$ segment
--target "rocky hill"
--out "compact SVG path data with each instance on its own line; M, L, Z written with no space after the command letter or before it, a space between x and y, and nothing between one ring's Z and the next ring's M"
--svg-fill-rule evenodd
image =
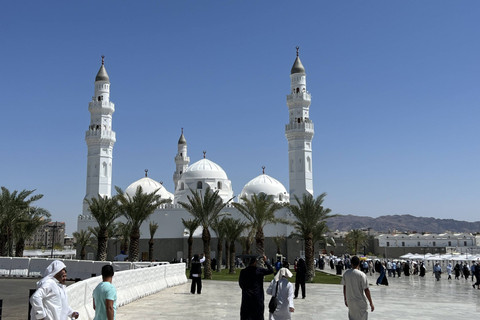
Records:
M454 232L460 232L475 233L480 232L480 221L474 222L461 221L452 219L440 219L428 217L418 217L410 215L386 215L375 218L363 216L347 215L339 215L339 216L329 219L327 223L330 230L348 231L354 229L370 228L375 231L386 232L396 230L402 232L419 232L442 233L447 231Z

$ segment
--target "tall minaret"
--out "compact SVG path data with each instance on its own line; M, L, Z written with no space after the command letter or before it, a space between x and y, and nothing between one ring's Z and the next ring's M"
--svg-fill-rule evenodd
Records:
M87 172L86 194L84 199L90 199L99 195L111 197L113 147L116 140L115 133L112 129L112 115L114 111L114 103L110 101L110 81L104 65L104 56L102 56L102 64L96 76L95 81L94 95L89 103L89 111L91 115L90 124L85 136L88 149ZM88 214L88 207L84 200L83 209L83 214Z
M190 162L190 158L187 155L187 143L183 133L183 129L182 127L181 135L178 142L178 151L176 156L175 157L176 170L173 175L174 187L176 191L177 189L177 184L180 178L182 173L187 169Z
M289 165L289 185L290 199L294 199L295 194L301 200L304 193L309 193L313 195L312 155L312 140L314 133L314 124L309 118L309 107L311 103L311 96L306 89L306 76L305 69L300 60L298 51L300 47L297 47L297 54L296 59L292 67L290 76L291 82L291 92L287 97L287 104L289 111L289 122L286 126L285 131L286 137L288 141Z

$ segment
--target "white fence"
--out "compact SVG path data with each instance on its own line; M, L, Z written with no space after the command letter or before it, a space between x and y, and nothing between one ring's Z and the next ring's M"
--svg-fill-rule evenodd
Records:
M53 259L0 257L0 277L29 277L40 278L48 265L54 260L62 260L67 268L67 279L82 279L66 288L70 306L81 314L79 319L94 319L92 291L102 281L101 274L101 268L108 263L114 267L115 274L113 278L113 284L117 290L117 308L144 297L160 291L166 288L186 283L185 263L173 264L162 262L120 262Z
M166 288L182 284L187 282L184 263L178 264L160 265L147 268L128 270L115 273L113 280L113 284L116 288L117 292L117 308L141 298L158 292ZM67 287L67 292L69 303L72 308L80 313L79 319L94 319L94 314L92 293L95 287L102 281L101 276L97 276L83 281L78 282Z

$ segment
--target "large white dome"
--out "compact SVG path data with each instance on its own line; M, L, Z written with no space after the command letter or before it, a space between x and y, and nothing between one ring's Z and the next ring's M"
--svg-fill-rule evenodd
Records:
M136 181L129 185L125 191L125 193L133 197L137 190L138 186L141 186L144 193L151 193L158 189L159 189L156 194L160 195L162 199L167 199L174 200L174 195L166 190L166 188L160 183L148 177L144 177Z
M226 174L224 170L217 164L209 160L204 158L196 162L187 168L187 170L183 173L182 177L187 178L207 178L228 179Z
M191 195L190 189L201 193L208 188L210 188L214 191L219 191L219 195L225 202L229 200L233 197L233 192L231 182L228 178L224 170L217 164L209 160L204 158L189 166L181 176L177 184L175 191L175 203L182 202L188 202L188 195Z
M263 193L268 195L272 195L275 202L289 202L289 195L285 187L277 180L265 174L261 174L247 183L244 187L240 195L240 199L244 196L250 198L254 194L258 194Z

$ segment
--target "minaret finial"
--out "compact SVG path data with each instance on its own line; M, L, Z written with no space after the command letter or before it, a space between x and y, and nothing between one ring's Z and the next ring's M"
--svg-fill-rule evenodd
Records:
M299 54L299 46L296 46L296 55L298 58Z
M181 134L183 134L183 126L181 129Z
M205 160L206 156L206 151L203 151L203 157Z
M262 171L264 175L265 173L265 166L262 166Z
M148 169L143 170L145 171L145 177L148 177Z
M100 56L102 57L102 65L104 65L104 60L105 56L104 55ZM298 51L298 50L297 49L297 51ZM297 54L298 56L298 53Z

